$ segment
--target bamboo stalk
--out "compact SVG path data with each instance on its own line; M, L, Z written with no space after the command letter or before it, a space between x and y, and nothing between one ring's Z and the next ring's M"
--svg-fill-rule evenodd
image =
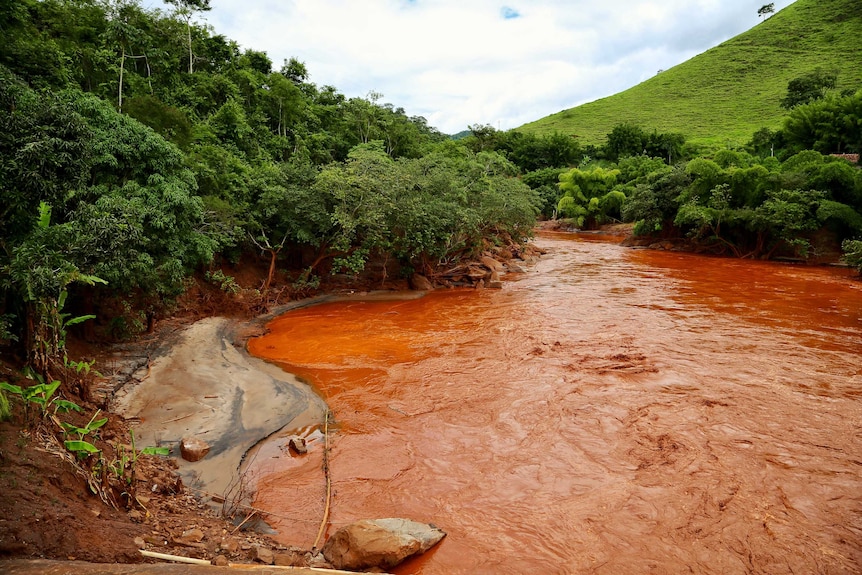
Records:
M325 443L323 455L323 465L326 483L326 494L324 514L319 530L312 549L314 550L318 549L318 545L324 533L329 517L331 502L331 479L329 469L329 443L328 426L330 414L330 410L326 410L324 432Z
M206 560L190 558L186 557L161 553L144 550L139 550L141 554L145 557L159 559L181 563L200 565L211 565L211 562Z

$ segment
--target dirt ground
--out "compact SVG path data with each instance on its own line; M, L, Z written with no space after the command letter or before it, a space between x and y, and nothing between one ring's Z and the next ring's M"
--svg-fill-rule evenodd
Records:
M51 419L23 427L23 409L18 404L11 421L0 424L0 558L39 558L128 563L144 561L139 549L210 560L222 555L232 563L252 561L260 546L276 551L285 549L265 536L247 529L254 521L240 527L218 515L218 509L201 503L178 476L176 463L172 458L139 454L132 471L128 462L119 482L112 471L102 475L92 460L77 461L61 445L62 436ZM113 465L131 450L128 423L115 414L108 414L109 421L100 431L100 438L93 443L102 450L103 461ZM62 414L63 421L84 427L98 407L75 398L83 407L83 414ZM2 380L14 381L7 369Z
M113 472L100 473L92 457L78 462L62 447L63 435L57 423L48 418L26 424L21 402L12 397L13 419L0 423L0 560L14 558L38 558L129 563L145 561L138 549L211 560L221 555L233 563L254 561L259 546L278 552L287 549L254 530L254 519L241 526L220 516L217 508L201 503L182 482L174 459L140 454L135 464L133 480L128 462L120 481ZM112 395L140 369L147 370L150 359L159 347L171 344L180 330L203 317L221 315L245 322L292 298L346 289L345 279L336 277L316 290L292 294L287 278L282 278L266 302L255 292L265 276L266 265L255 262L241 266L223 268L243 291L232 294L200 278L174 306L171 317L156 322L154 331L119 342L110 342L108 333L96 325L97 341L86 342L72 334L69 343L70 357L96 360L95 368L102 375L64 384L57 394L82 406L82 413L71 412L57 417L63 421L84 427L96 411L106 406ZM102 412L97 416L110 418L93 441L107 464L115 463L130 452L129 423L118 415ZM20 357L0 348L0 380L25 387L34 383L20 377ZM94 483L103 496L95 494L89 483Z

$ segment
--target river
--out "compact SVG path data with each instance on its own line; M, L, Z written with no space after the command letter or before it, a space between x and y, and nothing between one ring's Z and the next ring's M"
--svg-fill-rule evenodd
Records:
M549 252L525 274L509 274L502 290L441 290L413 300L337 302L294 311L271 321L269 335L250 341L250 351L311 382L333 410L336 423L330 460L334 494L329 532L358 518L405 517L438 525L449 534L436 549L397 568L396 574L519 573L859 573L862 559L862 285L849 271L626 248L594 236L544 233L535 242ZM269 519L284 544L311 546L323 513L322 436L320 429L300 429L311 445L309 455L292 458L278 435L263 445L248 466L258 488L256 504L272 513Z

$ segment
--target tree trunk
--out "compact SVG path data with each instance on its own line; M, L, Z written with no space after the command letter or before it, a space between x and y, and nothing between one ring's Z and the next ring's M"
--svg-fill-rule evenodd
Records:
M191 74L193 73L193 64L194 58L192 48L191 28L190 23L190 16L187 19L187 32L189 55L189 64L188 73Z
M263 289L264 293L268 292L270 286L273 278L276 266L276 262L278 254L280 250L270 249L270 264L266 281Z
M125 50L123 45L121 55L121 63L119 77L118 100L118 109L120 113L122 113L123 93L123 80L124 72Z

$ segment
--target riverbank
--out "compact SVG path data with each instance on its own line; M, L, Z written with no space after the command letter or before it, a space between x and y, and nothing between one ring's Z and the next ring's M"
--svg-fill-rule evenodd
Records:
M110 420L93 439L102 452L97 463L69 466L52 427L22 429L23 415L19 405L12 421L0 425L0 558L44 558L111 563L141 562L140 549L211 560L221 557L232 562L267 561L266 551L291 555L301 564L303 549L289 549L255 530L268 530L261 517L246 506L250 485L239 466L252 445L278 431L313 429L323 421L326 405L307 385L272 365L250 356L244 349L247 339L263 332L267 321L289 310L338 299L414 298L423 296L422 291L406 291L408 281L363 278L355 285L335 276L317 290L320 295L271 306L267 313L257 315L241 293L237 296L223 295L200 282L178 306L180 314L157 323L155 331L130 342L104 347L71 340L71 356L94 360L100 373L67 397L82 405L83 413L67 416L78 425L84 425L92 413L100 413ZM131 453L130 429L134 431L137 447L167 445L175 457L167 458L144 455L124 464L132 498L118 491L114 506L106 505L87 487L103 465L118 465L122 455ZM209 443L209 454L198 462L187 462L179 456L178 441L191 436ZM27 386L10 362L0 364L0 379ZM236 278L252 292L258 277L238 268ZM234 505L240 526L225 519L220 512ZM389 291L362 291L373 285ZM230 317L215 317L220 309L228 312Z

